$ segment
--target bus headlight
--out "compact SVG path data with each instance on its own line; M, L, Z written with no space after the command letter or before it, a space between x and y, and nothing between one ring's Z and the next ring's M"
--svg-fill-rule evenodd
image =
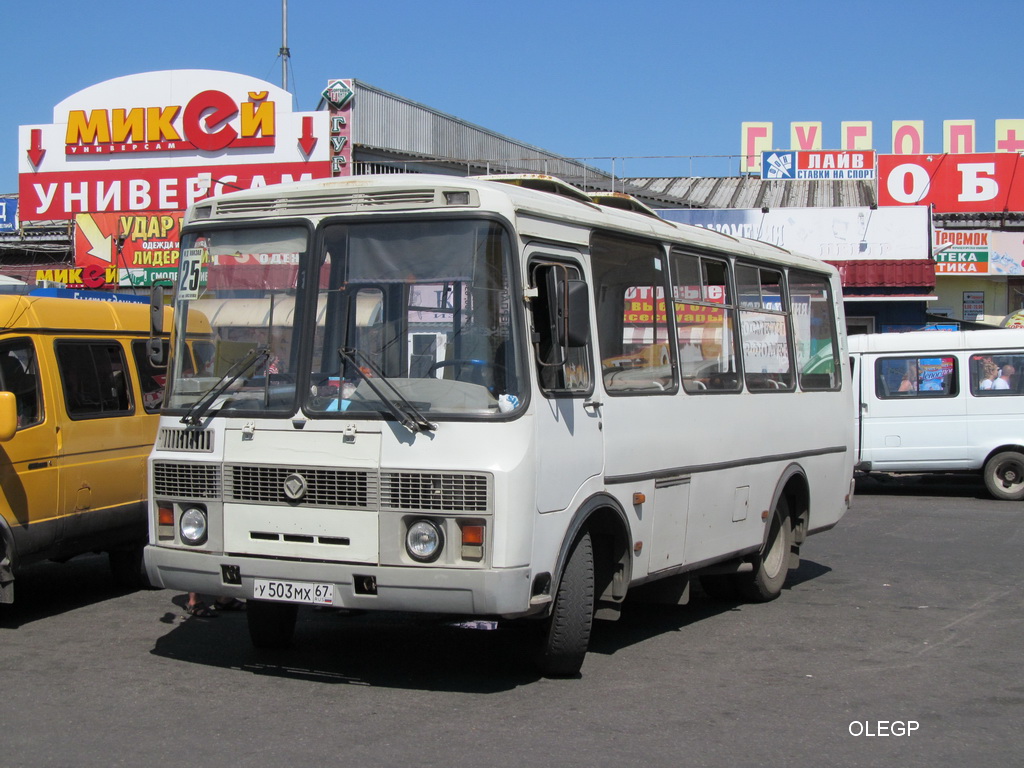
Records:
M206 512L202 509L197 507L189 507L182 512L179 521L179 533L183 542L193 546L201 545L206 541L208 529Z
M427 519L420 519L409 525L406 536L406 548L410 557L419 562L432 562L438 558L444 546L444 537L440 526L434 521Z

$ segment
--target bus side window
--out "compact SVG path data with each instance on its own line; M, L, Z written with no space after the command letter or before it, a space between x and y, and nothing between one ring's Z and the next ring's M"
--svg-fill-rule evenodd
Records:
M841 383L839 367L836 325L829 283L827 277L791 269L789 273L789 287L792 310L794 341L800 387L804 390L828 390L840 388Z
M707 258L673 248L671 256L673 288L673 303L678 332L678 352L684 390L691 393L716 392L739 392L740 380L737 369L735 334L735 311L728 279L728 264L722 260Z
M595 285L597 328L604 385L608 394L670 394L676 391L674 344L669 344L670 330L666 309L667 273L664 254L660 245L596 233L592 239L591 254Z
M747 388L752 391L790 390L795 386L788 329L790 314L781 274L778 270L752 265L737 264L735 271L740 310L740 333L742 341L744 374Z
M564 345L565 338L558 338L563 325L557 319L563 314L560 308L567 301L568 281L579 281L581 274L576 266L560 263L533 263L530 271L533 284L538 294L531 304L531 320L540 387L547 393L589 394L593 390L590 362L589 343ZM562 317L563 322L568 318Z

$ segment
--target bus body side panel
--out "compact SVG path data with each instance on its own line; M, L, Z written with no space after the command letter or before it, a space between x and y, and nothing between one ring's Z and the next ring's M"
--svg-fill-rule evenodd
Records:
M846 512L845 496L827 489L847 488L852 472L852 420L834 419L835 412L849 412L852 403L848 375L844 391L707 395L687 395L608 398L604 407L607 454L606 476L613 481L611 490L634 515L635 539L648 543L634 567L634 577L681 565L700 563L760 547L765 529L762 512L771 509L777 485L787 467L794 463L803 468L810 488L810 530L830 528ZM821 451L802 452L810 428L815 429ZM637 506L632 500L635 493L643 494L646 503ZM660 484L651 478L652 470L668 481ZM613 482L623 477L637 477L629 482ZM742 425L736 428L723 428L730 423Z

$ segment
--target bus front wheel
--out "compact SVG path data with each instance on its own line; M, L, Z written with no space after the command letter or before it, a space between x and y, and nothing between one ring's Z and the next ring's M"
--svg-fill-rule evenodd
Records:
M593 622L595 582L593 547L589 532L585 530L575 539L556 592L551 615L543 624L542 641L539 657L540 672L547 677L564 677L577 675L581 669L588 647Z
M1024 500L1024 453L1013 451L1005 451L997 454L988 460L984 469L984 479L986 487L992 496L1000 500Z
M298 606L294 604L254 600L246 600L246 616L251 642L256 649L282 649L290 646L296 623Z
M767 602L776 598L780 595L788 573L793 537L788 503L783 495L778 501L772 514L769 530L764 546L753 562L754 567L752 573L735 575L736 585L742 597L751 602Z

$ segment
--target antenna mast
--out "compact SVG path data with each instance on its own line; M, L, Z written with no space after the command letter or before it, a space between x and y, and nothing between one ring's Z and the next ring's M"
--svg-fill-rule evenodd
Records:
M290 54L287 41L287 0L282 0L282 44L279 53L282 59L282 88L287 91L288 89L288 78L287 71Z

